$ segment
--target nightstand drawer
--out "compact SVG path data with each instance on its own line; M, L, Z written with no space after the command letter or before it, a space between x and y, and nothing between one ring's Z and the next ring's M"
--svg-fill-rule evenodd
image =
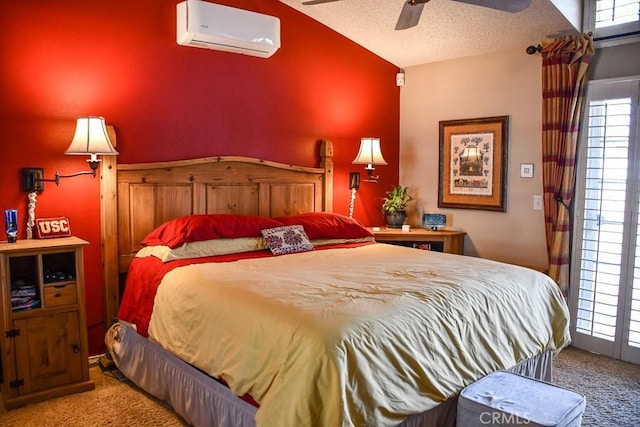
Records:
M51 307L74 304L77 304L77 285L74 283L67 283L69 284L44 286L44 307Z

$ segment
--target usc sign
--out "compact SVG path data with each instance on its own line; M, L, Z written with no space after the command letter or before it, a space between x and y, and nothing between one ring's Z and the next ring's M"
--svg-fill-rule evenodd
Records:
M37 236L41 239L48 238L63 237L67 237L71 236L71 232L69 219L65 217L59 217L55 218L48 218L36 219Z

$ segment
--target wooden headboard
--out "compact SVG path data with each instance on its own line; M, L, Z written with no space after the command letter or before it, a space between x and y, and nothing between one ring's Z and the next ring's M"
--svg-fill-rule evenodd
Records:
M115 156L104 157L101 172L101 209L103 268L105 295L105 327L117 316L120 292L120 273L125 273L131 260L140 248L139 242L151 231L166 221L182 216L193 214L222 213L273 217L315 211L332 211L333 189L333 146L328 140L320 143L320 168L295 166L247 157L213 157L155 163L117 164ZM109 134L114 141L116 135Z

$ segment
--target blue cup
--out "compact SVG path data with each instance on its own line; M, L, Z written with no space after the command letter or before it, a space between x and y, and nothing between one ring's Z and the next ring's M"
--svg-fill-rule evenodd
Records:
M17 209L6 209L5 212L5 230L7 235L7 239L9 243L15 243L17 239L18 228L17 217Z

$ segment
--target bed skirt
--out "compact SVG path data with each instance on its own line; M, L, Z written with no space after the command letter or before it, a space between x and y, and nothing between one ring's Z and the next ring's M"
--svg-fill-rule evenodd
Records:
M254 417L257 408L234 395L229 388L168 352L160 346L141 336L133 329L122 324L113 324L105 336L105 343L108 351L119 370L136 385L160 399L169 403L186 422L194 426L243 427L255 426ZM429 427L456 426L457 397L453 397L434 408L421 414L414 415L403 422L401 427ZM546 351L516 365L507 371L549 382L552 380L552 352Z

